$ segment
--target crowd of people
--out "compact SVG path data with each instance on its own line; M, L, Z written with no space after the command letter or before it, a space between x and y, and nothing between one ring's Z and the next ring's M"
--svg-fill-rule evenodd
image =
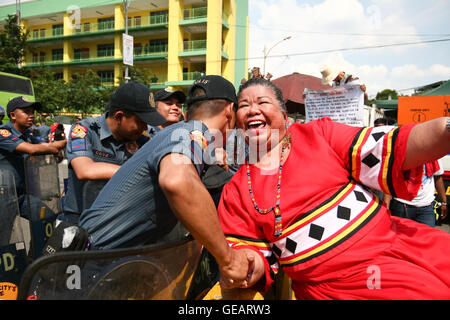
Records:
M34 141L30 132L39 103L26 102L21 96L11 100L6 109L11 122L0 126L0 168L14 171L19 194L24 194L23 157L28 154L57 154L64 148L67 154L69 175L64 211L57 219L86 230L90 250L138 247L156 242L167 234L180 222L214 258L220 271L220 283L223 288L253 288L265 293L274 282L274 275L282 268L289 277L297 299L450 299L449 233L431 227L429 205L435 185L441 201L441 216L446 216L446 196L440 187L442 167L437 160L450 152L450 118L444 118L396 127L380 121L373 127L354 127L335 122L327 118L311 121L305 124L290 124L281 90L255 68L252 78L243 82L238 90L224 77L213 75L203 76L194 82L187 93L165 89L152 94L146 85L131 81L119 87L111 96L104 115L81 120L73 124L68 137L55 139L44 125L38 131L51 140ZM232 174L220 175L229 172L230 132L239 132L245 146L245 159ZM336 86L359 80L337 69L323 68L323 80ZM104 186L90 205L82 200L88 181L104 181ZM220 168L219 176L223 179L213 192L206 187L203 179L210 168ZM368 281L373 266L378 268L380 278L371 286ZM360 83L361 91L366 92L365 85ZM181 104L187 107L182 113Z

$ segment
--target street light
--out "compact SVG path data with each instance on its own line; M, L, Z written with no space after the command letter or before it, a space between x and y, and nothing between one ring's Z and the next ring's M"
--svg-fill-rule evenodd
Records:
M289 37L286 37L276 43L270 48L266 51L266 47L264 47L264 58L263 71L263 75L265 75L265 73L266 59L272 49L279 44L284 41L287 40L291 39L291 36L287 36Z

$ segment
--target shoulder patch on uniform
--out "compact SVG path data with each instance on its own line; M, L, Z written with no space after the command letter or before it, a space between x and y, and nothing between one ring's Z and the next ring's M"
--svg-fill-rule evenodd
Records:
M138 150L139 149L139 145L134 141L129 141L131 142L127 142L125 146L126 146L126 150L131 154L135 154Z
M85 137L86 135L87 129L83 126L79 124L76 124L72 130L71 133L71 138L74 139L81 138L81 139Z
M4 137L5 138L6 138L10 137L12 133L11 132L10 130L6 129L0 129L0 135Z
M72 151L85 151L86 149L85 139L76 139L71 141L71 145Z

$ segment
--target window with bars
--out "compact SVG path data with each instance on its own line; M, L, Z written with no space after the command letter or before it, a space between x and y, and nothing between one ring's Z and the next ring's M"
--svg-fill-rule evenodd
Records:
M147 47L146 45L145 52L147 54L152 53L156 53L167 52L168 50L168 39L166 38L162 39L153 39L149 41L149 45Z
M103 44L97 46L97 57L109 57L114 56L114 44Z
M76 60L85 59L89 59L89 48L77 48L79 49L74 49L74 59Z
M138 16L134 17L129 17L128 20L128 26L133 27L137 27L141 26L141 16Z
M63 59L63 49L61 48L57 48L59 49L53 49L52 52L52 61L62 61Z
M99 31L106 30L114 29L114 17L109 17L111 18L99 18L98 21L98 29Z
M154 11L150 12L150 24L167 23L168 21L168 10L161 10L159 11Z
M63 24L56 24L52 26L52 35L54 36L58 36L63 35Z
M100 70L102 71L98 71L97 73L100 78L100 80L102 84L107 83L113 83L114 81L114 70Z

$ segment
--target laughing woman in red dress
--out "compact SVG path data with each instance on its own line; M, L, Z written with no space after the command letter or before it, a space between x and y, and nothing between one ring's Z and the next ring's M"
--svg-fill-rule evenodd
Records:
M349 126L325 119L287 126L287 117L281 91L272 83L263 79L252 79L241 86L238 96L237 127L245 131L246 141L250 148L249 157L223 191L219 209L220 220L230 246L237 250L245 250L254 260L254 267L249 274L247 287L253 287L265 292L271 285L275 274L281 267L292 280L292 286L297 299L450 299L450 234L409 220L390 216L387 208L369 189L376 189L399 198L411 199L416 195L421 182L422 164L439 158L450 153L450 118L440 118L416 125L412 124L399 127L386 126L361 128ZM259 152L256 157L253 146L267 146L267 152ZM222 286L231 288L234 284L223 279Z

